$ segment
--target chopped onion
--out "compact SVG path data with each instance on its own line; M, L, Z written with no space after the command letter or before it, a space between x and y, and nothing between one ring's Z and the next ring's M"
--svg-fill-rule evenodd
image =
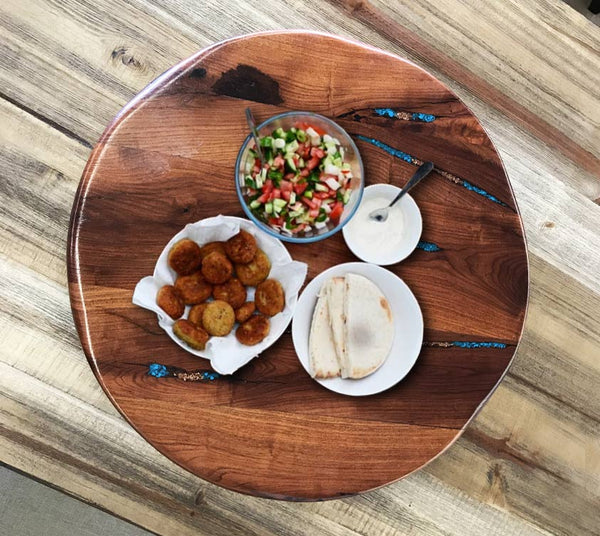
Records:
M320 222L316 222L314 223L314 227L318 230L319 230L326 227L327 225L327 220Z
M323 140L325 143L332 142L333 140L333 138L328 134L324 134L323 139Z
M340 185L334 178L330 177L326 179L325 182L329 188L330 188L334 191L338 190L340 187Z
M279 149L283 149L284 148L286 144L285 139L281 138L277 138L273 140L273 142L274 146Z
M324 169L324 173L330 175L335 175L337 176L340 172L340 168L332 164L327 164Z

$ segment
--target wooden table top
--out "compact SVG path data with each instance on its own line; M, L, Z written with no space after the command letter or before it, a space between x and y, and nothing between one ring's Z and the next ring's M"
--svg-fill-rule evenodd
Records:
M0 172L1 317L0 378L0 460L65 491L161 534L459 534L598 534L600 491L599 395L600 359L600 29L558 0L515 3L502 0L486 6L454 0L406 3L325 1L318 7L267 0L229 4L140 0L134 3L106 0L94 3L8 0L2 4ZM430 465L400 481L360 496L318 503L287 503L250 497L222 489L183 470L156 451L125 422L102 391L83 354L70 312L65 258L69 215L84 165L104 128L125 103L167 68L219 40L253 31L298 27L336 33L404 56L437 76L474 111L500 154L521 212L528 241L530 297L524 335L507 376L462 437Z

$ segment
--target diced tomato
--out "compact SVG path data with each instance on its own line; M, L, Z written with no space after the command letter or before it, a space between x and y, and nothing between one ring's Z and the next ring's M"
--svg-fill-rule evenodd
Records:
M300 171L299 175L302 177L306 177L310 174L310 170L306 167Z
M317 167L319 164L321 160L320 158L316 157L312 157L306 164L306 169L311 170Z
M333 206L331 211L329 215L330 219L334 221L338 221L343 211L344 207L342 202L338 200Z
M314 192L312 197L318 199L323 200L332 197L336 195L330 190L326 192Z
M247 189L247 194L250 196L254 196L257 192L257 190L250 188Z
M281 196L284 200L289 201L290 201L292 191L283 191L282 189L281 193Z
M303 230L306 226L305 222L295 227L290 230L291 234L295 234Z
M274 188L271 193L271 199L277 199L281 198L281 190L277 188Z
M264 193L256 200L258 201L262 204L266 203L269 199L271 194L269 193Z
M272 217L268 219L268 223L271 225L273 225L282 226L284 222L283 218L281 216L279 217Z
M255 158L254 165L254 166L259 168L259 170L261 166L261 162L259 158Z
M293 185L293 189L295 193L299 195L303 193L306 189L308 187L308 183L306 182L300 182Z
M290 182L286 180L282 180L280 186L281 191L284 192L291 192L293 188L293 184Z
M284 177L285 179L289 180L295 177L295 174L292 172L285 174Z
M310 151L311 157L324 158L325 155L325 151L323 149L316 147L312 147Z
M255 165L252 169L252 175L255 176L260 172L260 166Z
M284 167L285 161L281 155L277 155L273 160L273 167L278 169L282 169Z
M311 209L317 208L316 207L316 205L314 201L305 197L302 197L301 200L304 203Z
M312 129L316 131L320 136L323 136L326 132L326 131L314 125L310 125L309 123L303 122L297 122L295 126L303 130L307 130L307 129L312 127Z
M271 192L272 191L274 187L273 182L271 179L267 179L264 184L262 188L262 192L267 194Z
M315 218L318 217L319 213L319 209L310 209L308 213L311 218Z

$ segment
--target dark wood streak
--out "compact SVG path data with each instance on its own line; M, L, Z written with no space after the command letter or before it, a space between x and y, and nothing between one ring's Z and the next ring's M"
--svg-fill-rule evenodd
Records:
M138 279L151 273L162 247L184 224L221 213L242 215L233 183L233 168L238 148L247 134L243 108L251 104L257 120L291 109L308 109L334 117L384 104L422 111L433 108L442 119L433 125L385 120L370 124L340 119L345 126L388 143L444 162L444 168L477 184L512 207L516 206L498 155L475 117L447 88L425 72L400 59L339 38L298 32L249 35L206 50L172 69L132 103L110 125L93 152L82 179L73 208L69 240L69 279L74 316L83 346L100 383L129 422L160 451L190 471L224 487L259 496L304 500L345 496L389 483L421 467L456 439L506 371L520 337L527 300L527 259L519 216L436 175L413 192L424 218L424 236L444 249L434 255L418 250L400 265L389 267L410 286L422 307L427 341L503 341L506 349L424 347L413 371L390 391L359 399L342 396L320 387L301 369L288 330L274 345L235 374L241 381L212 383L211 387L148 377L143 368L150 361L191 371L205 367L156 328L156 315L131 305L131 294ZM286 245L293 258L309 264L307 282L331 265L354 260L340 233L316 245ZM361 147L368 183L387 182L401 184L415 168L363 142ZM348 84L346 75L360 61L362 76ZM310 42L311 57L298 57L296 52ZM278 50L277 56L264 58L264 50ZM339 444L344 444L345 456L339 457Z

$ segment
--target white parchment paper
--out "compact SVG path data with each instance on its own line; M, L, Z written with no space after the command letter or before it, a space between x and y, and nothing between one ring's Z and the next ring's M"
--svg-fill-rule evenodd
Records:
M176 344L198 357L209 359L213 369L221 374L231 374L244 365L274 343L282 334L291 320L297 302L298 294L307 274L307 264L293 261L287 250L279 240L261 231L251 222L242 218L220 215L188 225L173 237L165 247L158 259L152 276L145 277L138 282L133 295L132 303L157 313L159 324ZM200 245L213 241L225 241L239 232L240 228L252 234L256 238L258 245L268 256L272 265L269 277L280 281L285 293L285 307L282 312L270 318L271 326L269 335L257 345L247 346L240 344L235 337L236 325L230 334L225 337L211 337L204 350L192 349L174 335L172 327L175 321L168 316L156 303L156 297L160 288L165 285L173 285L177 275L168 265L167 258L171 247L178 241L186 237L195 241ZM254 299L254 288L249 286L247 301ZM191 306L186 306L185 318Z

